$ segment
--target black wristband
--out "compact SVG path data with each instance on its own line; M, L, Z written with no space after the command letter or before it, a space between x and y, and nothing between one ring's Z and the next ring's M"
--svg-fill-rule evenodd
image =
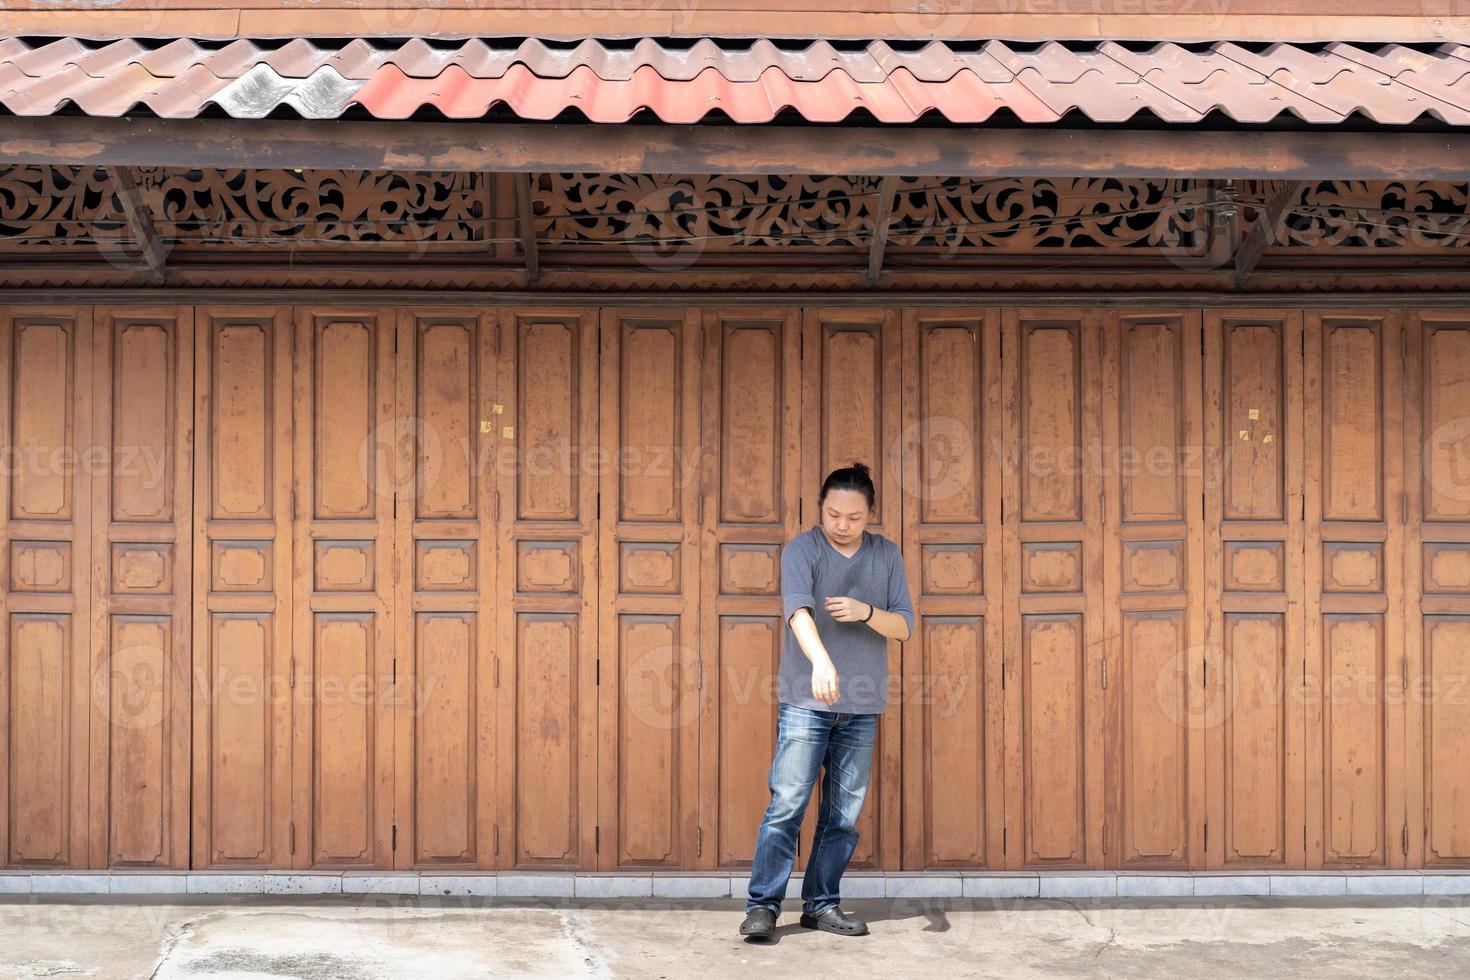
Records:
M869 614L861 621L865 623L870 620L876 608L872 603L868 603L870 609Z

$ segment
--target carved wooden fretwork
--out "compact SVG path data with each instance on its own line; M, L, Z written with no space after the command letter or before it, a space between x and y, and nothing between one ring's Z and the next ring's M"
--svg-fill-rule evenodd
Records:
M916 178L900 182L890 244L912 248L976 248L1010 250L1149 248L1156 250L1191 250L1201 244L1205 219L1203 186L1197 181L1106 178L1042 179L996 178L981 180Z
M297 253L463 253L481 260L512 255L521 240L509 183L477 173L139 169L134 168L142 204L163 245L171 252L220 254L279 251ZM576 253L674 257L667 270L744 254L769 256L774 249L793 249L825 261L860 261L871 252L880 186L879 177L688 175L536 174L529 184L536 242L550 261ZM999 255L1066 252L1199 253L1205 242L1204 184L1193 180L1106 179L905 178L893 181L885 254L894 262L934 255ZM1382 248L1397 254L1438 253L1470 244L1470 183L1310 181L1291 202L1266 251ZM114 185L100 167L0 166L0 251L95 254L98 248L127 250L136 246ZM1273 182L1248 180L1237 184L1242 239L1275 191Z
M1405 181L1307 181L1288 207L1271 247L1315 250L1374 247L1406 251L1436 251L1470 245L1470 184ZM1262 203L1271 196L1271 181L1241 181L1241 199ZM1242 210L1243 233L1247 233L1262 211L1254 206Z
M706 175L542 174L533 187L539 238L549 246L604 244L683 247L706 249L782 246L856 249L870 234L875 180L844 177L801 176L797 177Z
M536 187L540 238L549 247L614 243L713 250L782 247L866 249L872 237L879 178L574 174L543 174ZM996 250L1153 248L1189 250L1197 245L1204 218L1199 187L1192 181L1082 178L1063 180L905 178L895 182L887 245L894 250L992 249Z
M78 241L119 240L128 237L127 223L108 172L102 168L13 166L0 168L0 241L8 248L39 250L74 247Z
M858 250L871 241L878 178L544 174L536 184L541 242L551 248L615 243L708 251L788 247ZM1154 252L1193 251L1202 245L1204 187L1199 181L1102 178L1050 179L905 178L896 183L887 247L890 252L988 250L998 251L1147 249ZM1398 251L1438 251L1470 244L1470 183L1315 181L1306 183L1290 206L1272 248L1394 247ZM1272 181L1241 181L1242 236L1274 192Z
M286 244L308 250L325 250L351 243L379 243L390 246L462 243L473 249L488 236L489 198L482 173L455 173L258 170L182 170L142 166L135 169L143 203L163 239L176 248L199 250L268 249ZM104 170L95 167L0 167L0 244L42 249L93 246L128 238L127 219Z

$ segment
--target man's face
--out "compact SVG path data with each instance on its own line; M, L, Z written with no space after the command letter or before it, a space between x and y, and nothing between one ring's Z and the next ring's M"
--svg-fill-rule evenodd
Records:
M869 508L866 498L862 492L855 490L830 490L822 501L820 508L823 531L833 543L842 546L849 546L860 541L869 519Z

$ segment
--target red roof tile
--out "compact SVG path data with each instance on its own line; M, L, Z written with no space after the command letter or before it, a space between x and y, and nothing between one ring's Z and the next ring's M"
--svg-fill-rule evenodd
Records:
M553 119L571 111L600 124L622 122L645 115L669 123L692 123L722 114L740 123L764 123L787 111L811 122L836 122L862 111L884 124L909 124L929 114L959 124L980 124L1004 109L1029 124L1077 118L1122 123L1147 112L1169 123L1190 124L1218 115L1249 124L1264 124L1286 113L1313 124L1332 125L1357 115L1384 125L1406 125L1426 114L1452 126L1470 125L1470 47L1450 42L1431 49L1335 43L1310 47L1281 43L1249 48L1227 41L1189 47L1163 42L1145 50L1111 41L1026 46L995 40L964 45L934 41L919 48L876 40L859 46L814 42L667 40L552 42L536 38L453 41L419 38L389 43L378 39L202 42L190 39L89 42L67 37L44 39L0 37L0 108L17 115L48 115L73 106L90 115L117 116L142 109L164 117L192 117L214 106L236 118L257 118L285 109L309 118L333 119L356 107L375 117L401 119L426 110L456 119L476 119L497 108L527 119Z

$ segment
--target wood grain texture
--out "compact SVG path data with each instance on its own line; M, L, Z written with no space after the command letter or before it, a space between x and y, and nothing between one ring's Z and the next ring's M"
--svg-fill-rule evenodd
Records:
M0 841L8 868L747 869L768 790L780 641L779 546L815 520L815 492L826 470L861 458L873 466L880 496L874 528L901 543L919 624L889 655L892 680L855 868L1355 869L1470 866L1470 828L1459 805L1470 726L1463 695L1470 634L1470 311L1346 305L1308 308L697 305L610 308L413 305L9 306L0 311L0 429L15 461L0 483ZM808 854L819 790L800 836Z
M1161 131L1094 129L1083 142L1067 129L927 129L922 140L900 127L655 126L500 123L471 129L452 123L335 120L328 135L316 120L123 119L55 116L10 118L0 139L0 163L86 165L147 164L176 167L231 167L528 172L861 174L936 177L975 173L1021 177L1173 177L1180 178L1464 181L1469 174L1466 133L1233 131L1180 128Z
M192 868L267 868L291 866L292 638L292 439L293 321L290 309L277 307L205 307L195 311L194 421L195 441L194 495L193 724Z
M1105 636L1109 683L1106 689L1107 807L1105 851L1107 866L1170 869L1198 866L1204 856L1206 720L1201 711L1204 670L1203 494L1201 373L1202 329L1198 310L1152 312L1109 311L1103 325L1103 427Z
M192 543L194 310L189 306L99 311L93 335L93 434L101 448L88 503L92 509L91 590L90 859L93 866L180 868L189 865L189 801L191 725Z
M777 706L774 694L783 630L779 574L781 545L802 529L801 412L800 310L788 308L716 309L702 311L700 502L701 511L699 653L703 679L699 715L700 869L749 869L757 828L770 799L767 779L775 747ZM808 817L799 847L810 841L815 819Z
M89 798L91 689L91 580L93 575L90 495L93 481L87 468L58 466L67 454L92 445L93 310L88 307L51 306L5 309L0 340L0 421L11 464L0 483L1 561L5 563L4 622L0 632L0 715L0 835L7 867L91 867Z
M389 308L298 307L295 311L293 519L293 821L296 835L295 868L385 868L393 866L395 639L393 624L395 458L397 432L394 349L395 313Z
M984 309L905 309L902 322L903 392L902 478L904 555L916 616L915 636L903 645L903 868L1003 867L1005 814L1003 809L1002 598L1001 498L1004 474L1001 452L1001 311Z
M495 700L497 676L495 470L485 464L498 433L484 423L496 421L498 316L492 309L397 310L395 353L397 435L394 484L398 491L393 527L395 699L393 707L395 868L497 868Z
M1205 443L1209 477L1205 494L1206 632L1209 834L1207 864L1211 867L1304 867L1306 847L1305 654L1300 597L1303 586L1302 447L1302 319L1297 310L1205 311ZM1229 587L1242 578L1238 553L1281 552L1281 573L1252 591Z
M1103 488L1098 460L1101 449L1101 316L1093 311L1058 308L1007 309L1003 316L1003 444L1006 453L1003 530L1005 568L1015 570L1003 584L1006 673L1005 724L1006 868L1101 868L1104 835L1103 680Z
M1470 711L1466 711L1467 643L1470 639L1470 589L1463 576L1464 557L1470 549L1469 499L1464 437L1470 430L1470 405L1464 397L1464 379L1470 379L1470 310L1450 309L1405 312L1405 547L1403 586L1405 667L1408 691L1404 715L1405 732L1406 864L1412 867L1470 867L1470 823L1459 801L1467 790L1464 759L1470 748Z
M801 495L806 527L818 523L816 495L827 472L860 461L871 467L876 493L876 513L867 528L902 544L900 315L897 310L879 307L871 309L806 308L803 312L801 368L803 382ZM858 824L860 838L850 864L852 868L896 868L900 866L902 699L891 695L880 723L870 786ZM901 643L889 641L889 684L899 684L903 674ZM811 821L816 807L810 807L807 816Z
M627 36L742 36L750 34L752 17L759 17L762 33L774 37L872 38L992 37L1042 42L1060 37L1147 40L1206 41L1226 37L1258 41L1291 40L1442 41L1445 28L1423 8L1397 0L1365 15L1349 15L1311 0L1278 5L1253 1L1224 13L1176 3L1142 11L1124 6L1115 11L1017 11L1014 5L996 2L940 11L918 3L885 4L871 0L813 0L787 7L767 0L721 0L716 5L687 8L659 5L617 9L616 33ZM41 0L18 0L0 16L0 28L15 34L55 34L57 17L71 15L67 29L97 38L143 34L223 39L256 36L325 36L430 34L551 36L573 39L609 31L608 9L601 4L555 5L556 21L547 19L553 5L545 0L477 8L463 0L411 8L392 2L343 2L321 6L265 0L241 0L227 7L208 7L196 0L169 0L157 6L132 0L102 10L78 0L52 6Z
M602 311L599 435L604 464L599 471L599 657L603 662L598 697L598 824L601 828L600 870L694 867L699 861L699 711L698 602L702 566L697 557L701 508L698 467L702 319L693 308Z
M501 661L496 736L496 794L502 869L596 869L597 865L597 766L599 650L598 645L598 484L584 463L598 444L597 357L598 325L596 310L551 308L502 310L496 402L505 405L494 426L498 510L497 645ZM539 559L542 564L521 576L517 567Z

